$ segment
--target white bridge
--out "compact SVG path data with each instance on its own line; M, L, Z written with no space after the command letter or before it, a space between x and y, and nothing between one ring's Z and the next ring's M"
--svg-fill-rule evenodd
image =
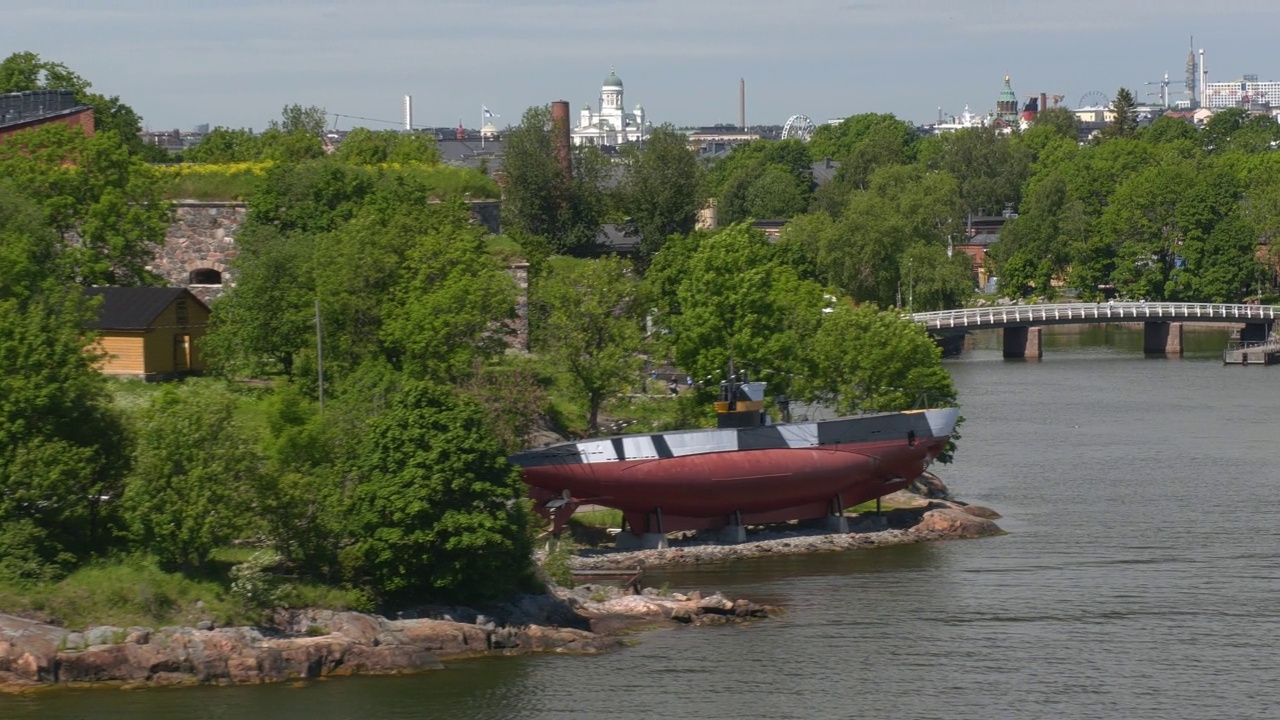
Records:
M997 306L909 314L911 320L924 326L933 334L942 336L987 329L1005 329L1004 352L1006 357L1041 357L1039 327L1046 325L1111 323L1144 323L1144 351L1153 354L1182 354L1182 323L1225 323L1245 325L1242 341L1267 341L1274 322L1280 318L1280 307L1267 305L1187 303L1107 302Z
M1116 303L1080 303L987 307L911 314L911 319L932 331L997 329L1014 326L1097 323L1177 322L1192 323L1270 323L1280 318L1280 307L1237 304L1120 302Z

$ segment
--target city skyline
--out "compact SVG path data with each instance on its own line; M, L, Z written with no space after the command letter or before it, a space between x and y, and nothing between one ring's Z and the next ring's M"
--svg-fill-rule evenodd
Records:
M1054 8L997 0L963 10L937 0L826 2L798 0L787 5L715 0L693 7L668 0L433 1L428 7L403 0L191 0L163 4L146 0L118 0L108 9L88 0L50 0L39 6L10 11L0 36L6 54L26 50L65 64L94 83L95 91L119 96L137 110L150 130L188 129L200 123L262 129L286 104L319 105L331 113L399 122L404 94L413 95L416 126L475 125L483 105L502 116L499 125L518 123L525 108L559 99L596 106L601 82L615 66L630 96L643 100L650 119L683 126L737 121L737 79L746 78L747 124L781 124L792 114L805 114L817 122L864 112L890 112L919 123L972 108L976 113L991 110L1008 73L1020 98L1041 92L1062 95L1071 107L1090 90L1112 94L1123 84L1142 100L1168 72L1174 99L1180 98L1189 34L1208 52L1209 81L1234 80L1245 74L1280 79L1280 62L1264 49L1280 10L1252 0L1225 0L1212 7L1180 0L1166 1L1152 18L1143 9L1090 0ZM396 126L338 117L338 128Z

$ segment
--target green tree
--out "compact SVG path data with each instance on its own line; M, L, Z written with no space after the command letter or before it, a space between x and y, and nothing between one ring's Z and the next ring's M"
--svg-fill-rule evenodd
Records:
M485 250L486 237L482 228L468 224L460 211L450 222L420 238L404 257L405 271L391 293L382 336L410 377L445 382L459 382L470 375L476 363L496 357L506 349L506 322L514 318L516 286L504 265Z
M167 161L167 153L160 149L161 157L154 154L159 148L144 144L139 134L142 130L141 119L131 107L123 103L118 96L107 96L89 91L91 83L61 63L41 59L39 55L29 52L16 52L0 62L0 93L64 89L73 91L78 102L94 107L94 124L97 132L113 132L132 155L141 156L148 161Z
M596 246L600 229L607 207L603 183L608 162L595 147L579 148L572 152L572 172L567 178L560 165L548 106L528 108L519 126L510 129L505 135L503 169L505 175L503 212L505 225L520 235L538 237L555 253L582 254L590 251Z
M926 406L934 407L955 403L956 393L950 376L941 364L941 351L921 326L888 312L880 312L870 307L840 303L823 318L806 351L813 355L813 369L809 375L799 380L794 392L803 399L828 402L840 413L897 411Z
M936 244L916 243L906 249L900 262L899 274L903 279L903 294L905 306L909 312L923 312L960 307L973 293L975 284L970 257L962 252L948 253L947 249Z
M1041 108L1036 116L1033 126L1049 128L1061 137L1074 141L1078 140L1080 123L1075 114L1065 107L1053 107L1051 108Z
M61 238L44 224L43 213L39 205L21 194L8 182L0 182L0 299L12 299L25 300L51 285L60 284L63 279L58 271L62 247Z
M348 553L348 566L364 577L383 598L399 600L433 599L468 602L498 599L520 586L528 578L530 553L523 485L498 444L489 436L481 408L434 386L409 383L395 398L391 407L369 425L358 467L360 478L349 523L357 542Z
M271 120L268 125L269 129L279 130L287 135L297 133L318 137L323 135L326 128L328 113L324 108L314 106L303 107L299 104L291 104L283 107L280 120Z
M104 378L92 366L100 356L88 351L83 325L92 311L78 291L51 287L26 296L0 292L0 574L16 579L41 580L112 545L112 502L118 498L127 464L122 423L110 406Z
M537 300L548 309L540 334L557 366L564 369L576 390L588 403L588 433L594 435L599 433L599 412L605 401L623 390L638 377L640 362L638 351L641 345L642 335L635 313L636 283L626 262L616 258L604 258L597 260L562 259L554 263L549 273L537 284Z
M896 161L911 161L910 152L916 138L914 125L909 122L897 119L893 114L864 113L850 117L835 125L826 124L816 128L809 143L809 149L812 161L820 161L827 158L838 160L843 163L849 161L865 145L880 145L879 151L891 150ZM874 168L868 166L858 173L860 177L866 178Z
M213 551L253 525L252 518L259 517L263 461L236 421L236 399L225 390L211 383L187 382L180 386L165 387L139 416L133 468L122 502L135 546L150 552L169 566L197 569L205 565Z
M641 256L645 263L657 252L668 237L675 234L684 235L693 230L699 210L705 202L702 193L702 169L683 134L677 132L669 125L662 125L648 134L641 149L629 151L620 202L623 211L629 218L629 226L641 240Z
M214 128L195 145L184 152L185 160L189 162L214 164L258 161L262 159L263 153L261 137L246 129L234 129L220 126Z
M435 164L441 160L434 138L424 133L403 133L396 131L375 131L360 127L353 129L345 136L335 152L335 156L339 161L360 164L400 163L414 163Z
M136 157L131 156L113 132L105 132L86 138L80 130L56 124L16 133L0 144L0 176L7 177L43 208L46 223L61 235L66 246L59 251L62 266L59 272L69 281L85 285L144 285L158 280L148 268L155 247L162 245L169 220L169 205L161 199L159 178L153 169Z
M1136 107L1137 103L1132 91L1121 86L1117 92L1116 96L1111 105L1111 109L1114 115L1113 121L1101 131L1104 138L1120 138L1133 136L1137 132L1138 124Z
M857 191L851 195L838 223L804 223L783 235L807 248L819 283L837 288L860 302L874 302L886 307L896 305L907 289L902 284L903 255L910 246L921 244L944 250L959 236L962 211L956 180L944 172L932 172L919 165L885 167L873 174L868 191ZM945 271L947 266L930 263L919 272ZM918 279L930 283L921 275Z
M771 381L774 388L784 393L790 379L785 373L794 371L808 331L821 316L822 292L819 285L800 279L794 269L780 259L777 251L764 234L744 225L735 225L701 239L680 264L674 298L679 311L663 313L664 326L671 331L676 364L696 377L723 377L731 359L737 369L778 372Z
M1089 224L1084 216L1081 204L1070 197L1066 181L1061 175L1053 175L1032 187L1017 218L1007 221L1001 230L1000 239L991 249L991 257L995 263L1001 292L1010 297L1023 297L1033 293L1049 296L1053 294L1053 281L1066 273L1071 259L1071 248L1087 242Z
M929 168L944 170L956 179L965 211L972 214L998 214L1008 205L1015 207L1020 203L1022 186L1030 176L1031 153L1028 148L1003 136L994 128L968 128L932 138L920 145L921 158Z

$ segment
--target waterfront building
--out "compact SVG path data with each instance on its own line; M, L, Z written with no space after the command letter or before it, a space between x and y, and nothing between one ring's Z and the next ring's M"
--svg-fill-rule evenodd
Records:
M1205 99L1204 106L1211 109L1242 108L1249 109L1253 106L1280 107L1280 81L1258 81L1256 76L1247 76L1243 79L1230 82L1214 82L1205 84Z
M612 68L610 74L603 82L597 110L593 111L590 104L585 104L580 113L579 125L571 130L571 140L574 145L616 146L642 141L647 129L644 108L638 103L632 112L626 111L623 101L623 84Z

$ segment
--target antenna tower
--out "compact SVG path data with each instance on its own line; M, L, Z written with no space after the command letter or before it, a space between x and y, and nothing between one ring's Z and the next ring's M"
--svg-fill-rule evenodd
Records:
M1194 45L1194 39L1192 36L1191 43L1186 65L1185 91L1188 97L1194 102L1197 98L1197 69Z

